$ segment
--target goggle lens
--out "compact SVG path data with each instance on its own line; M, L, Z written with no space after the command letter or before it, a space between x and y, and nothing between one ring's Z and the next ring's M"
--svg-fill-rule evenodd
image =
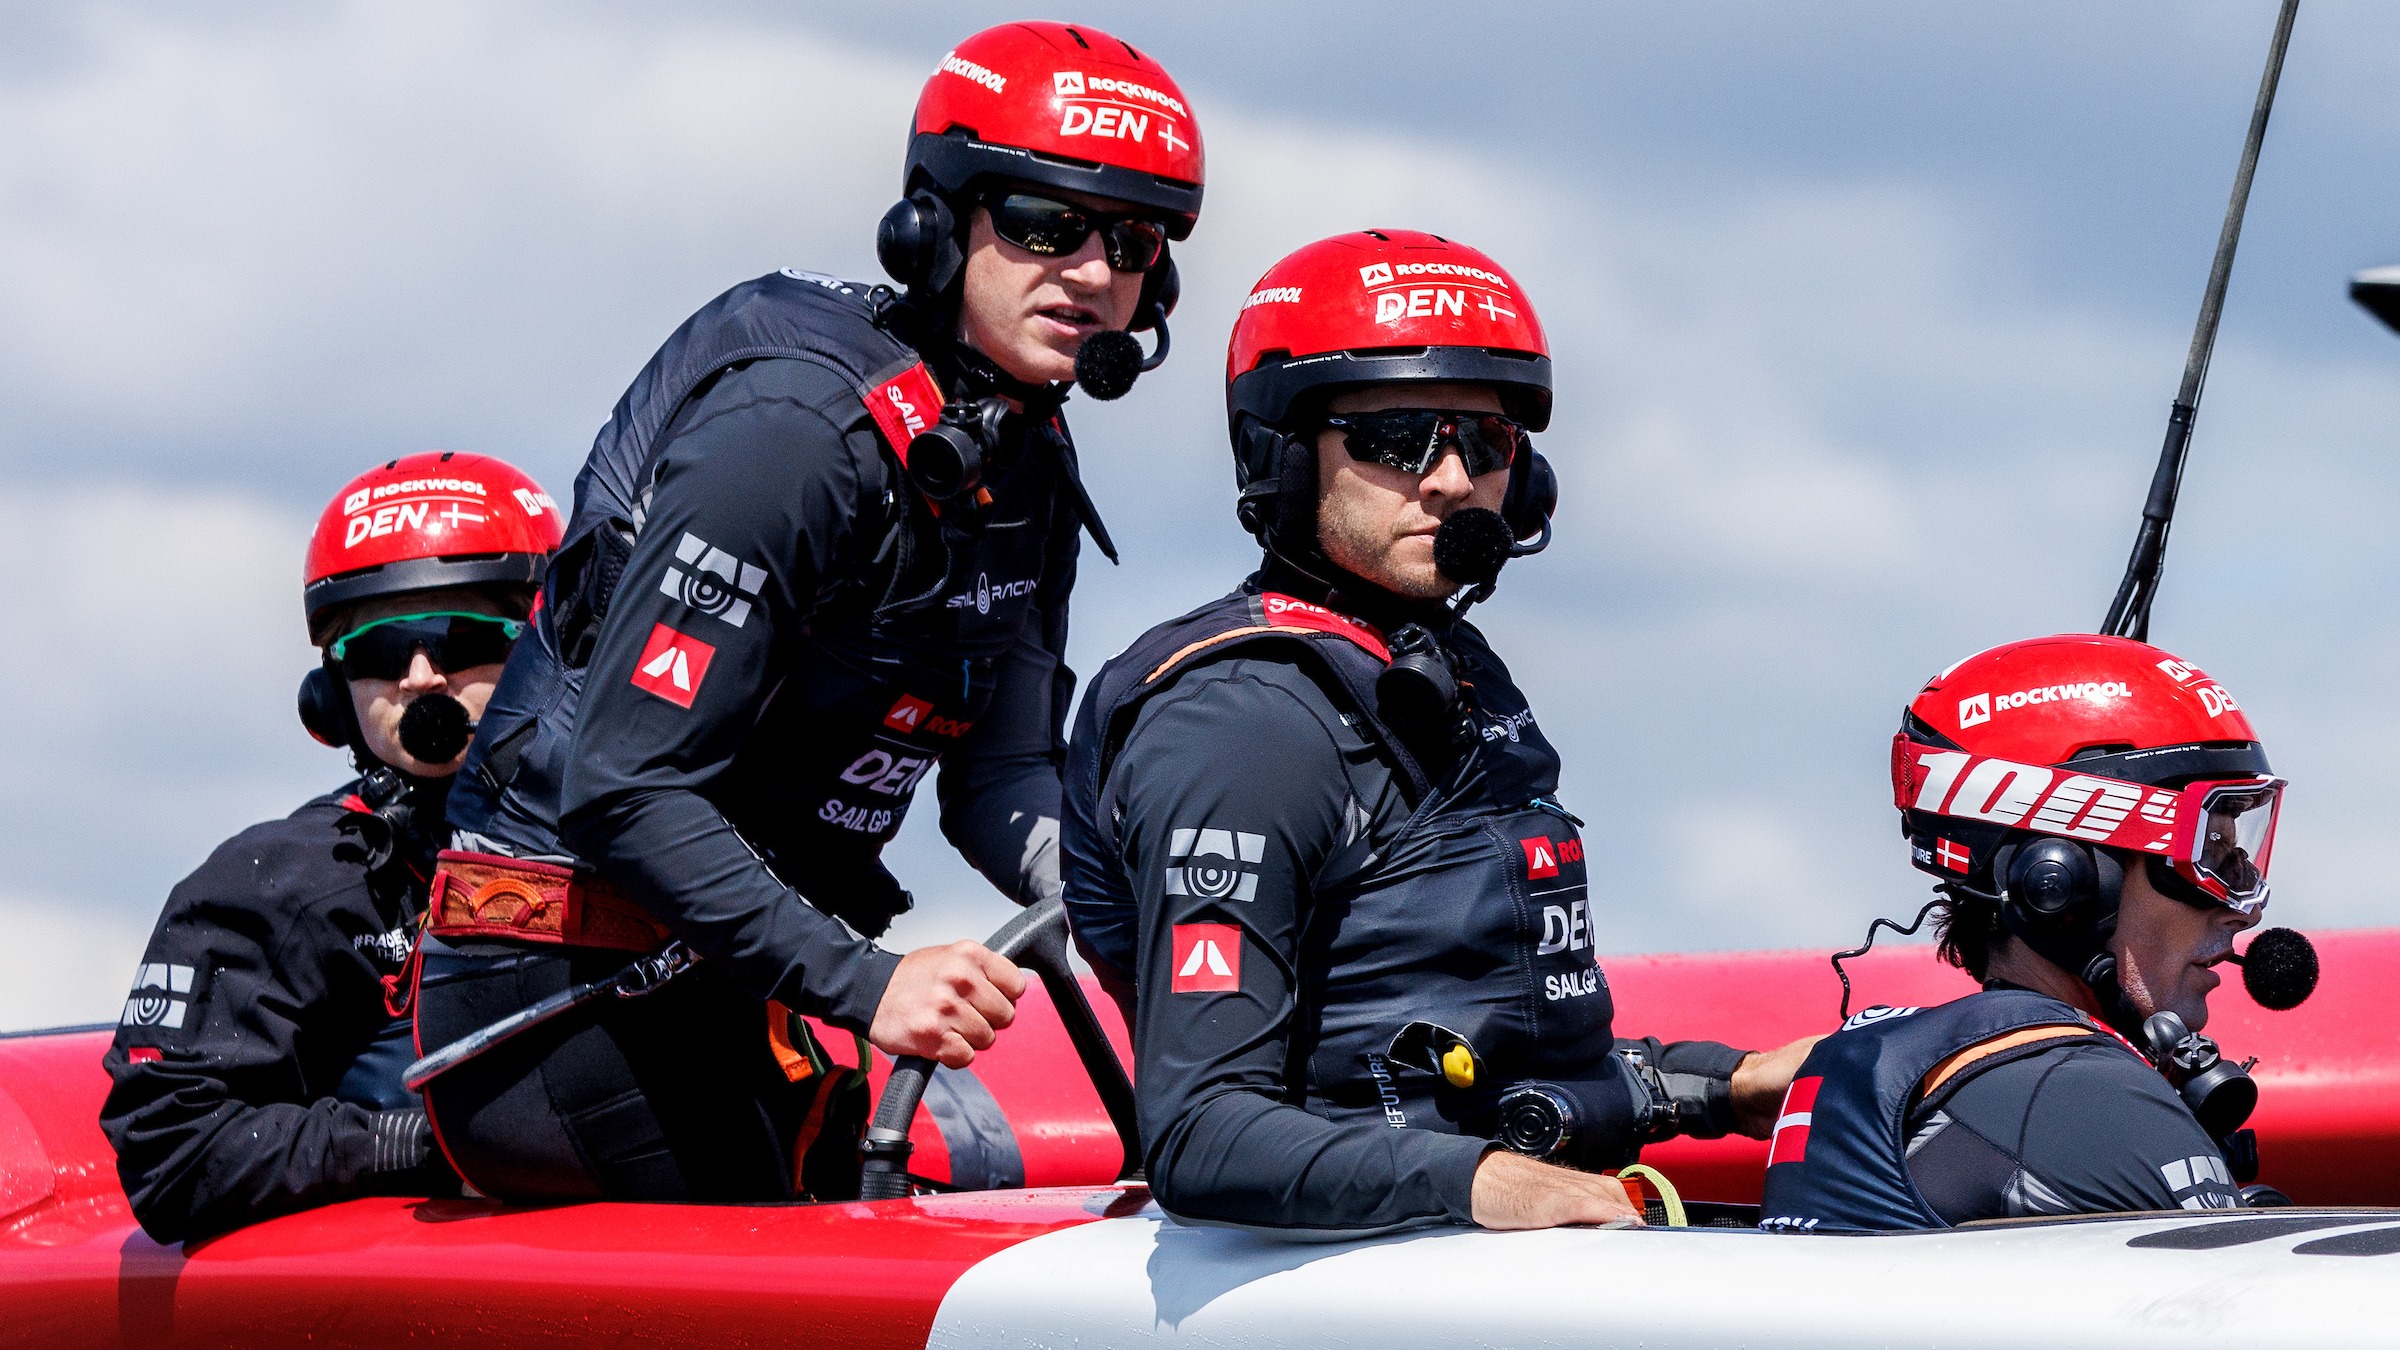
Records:
M997 236L1028 252L1047 257L1063 257L1077 252L1096 230L1101 234L1104 253L1112 270L1129 273L1145 273L1157 265L1169 239L1164 224L1139 216L1106 216L1071 204L1027 193L1009 193L986 200Z
M2263 783L2208 785L2200 804L2201 813L2191 857L2186 864L2198 882L2229 905L2248 913L2264 906L2268 894L2267 874L2282 786L2278 780Z
M520 621L479 614L440 612L396 616L364 625L336 640L328 650L346 679L396 680L407 676L416 652L422 649L434 666L448 673L505 661L525 625Z
M1469 477L1478 477L1508 467L1528 440L1528 432L1512 418L1496 413L1411 409L1393 409L1325 417L1324 425L1343 434L1346 450L1355 461L1378 463L1420 476L1430 472L1447 450L1456 449Z

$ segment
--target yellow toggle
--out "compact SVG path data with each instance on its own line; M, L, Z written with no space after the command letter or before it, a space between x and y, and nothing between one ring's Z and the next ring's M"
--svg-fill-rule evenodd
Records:
M1452 1086L1463 1089L1471 1087L1475 1080L1473 1057L1469 1047L1462 1043L1453 1045L1442 1057L1441 1063L1444 1076Z

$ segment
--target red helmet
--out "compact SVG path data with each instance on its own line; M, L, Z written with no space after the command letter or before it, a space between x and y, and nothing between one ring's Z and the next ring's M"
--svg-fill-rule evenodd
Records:
M1376 229L1342 234L1307 245L1276 264L1252 287L1233 329L1227 357L1228 409L1242 487L1277 472L1242 426L1244 418L1282 428L1305 396L1328 393L1336 387L1402 381L1457 381L1495 385L1511 415L1535 432L1547 427L1551 409L1551 364L1546 337L1525 293L1500 265L1476 249L1425 232Z
M564 538L564 520L558 505L533 479L501 459L468 453L426 452L389 461L353 479L326 506L311 537L304 572L304 607L313 633L320 615L332 607L380 596L461 585L536 586L546 560Z
M1199 128L1180 89L1159 62L1095 27L1025 21L985 29L947 52L919 95L904 176L903 195L927 188L947 198L964 192L976 178L997 177L1080 191L1156 209L1166 215L1171 238L1187 238L1201 210L1205 161Z
M1996 851L2016 832L2053 836L2165 859L2181 875L2220 902L2248 909L2264 904L2266 867L2283 783L2272 777L2262 745L2235 698L2202 670L2158 648L2110 635L2065 634L2003 645L1968 658L1933 677L1911 703L1893 747L1894 789L1919 868L1950 880L1989 878Z

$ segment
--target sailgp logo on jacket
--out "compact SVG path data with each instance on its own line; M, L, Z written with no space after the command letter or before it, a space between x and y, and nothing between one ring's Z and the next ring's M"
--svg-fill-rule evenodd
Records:
M1922 1011L1921 1006L1910 1006L1896 1007L1888 1005L1876 1005L1864 1009L1853 1015L1842 1024L1840 1031L1855 1031L1882 1021L1910 1016Z
M676 557L683 567L668 564L659 584L662 594L738 628L743 627L766 580L766 571L686 531L677 546Z
M1499 716L1482 727L1480 733L1483 740L1489 743L1504 739L1514 743L1521 741L1523 732L1534 725L1534 714L1529 709L1516 713Z
M1174 971L1170 992L1231 992L1240 989L1241 930L1233 924L1178 924L1172 926L1172 958Z
M1168 864L1164 879L1164 893L1213 900L1253 901L1257 885L1256 865L1263 860L1265 838L1260 834L1212 828L1176 828L1171 833Z
M882 379L870 382L862 397L863 404L905 469L909 442L938 416L944 401L939 388L924 365L917 361Z
M138 968L137 976L121 1017L121 1025L178 1029L184 1027L188 1005L187 998L192 988L194 970L192 966L160 963L145 963Z
M1324 607L1280 593L1266 592L1261 595L1261 605L1268 624L1278 628L1295 628L1343 636L1385 662L1390 659L1389 650L1379 630L1368 624Z
M661 622L653 630L638 660L630 682L636 687L687 709L691 707L716 649L712 645L679 632Z
M946 603L948 608L955 609L973 608L979 614L989 614L993 603L1030 596L1038 586L1038 577L992 584L987 574L979 573L974 588L949 598Z

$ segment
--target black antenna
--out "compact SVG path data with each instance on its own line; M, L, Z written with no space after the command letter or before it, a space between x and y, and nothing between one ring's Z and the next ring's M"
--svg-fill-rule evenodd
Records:
M2162 451L2142 514L2142 520L2124 577L2100 632L2146 642L2150 615L2194 423L2210 360L2252 181L2300 0L2283 0L2179 391L2171 411Z

